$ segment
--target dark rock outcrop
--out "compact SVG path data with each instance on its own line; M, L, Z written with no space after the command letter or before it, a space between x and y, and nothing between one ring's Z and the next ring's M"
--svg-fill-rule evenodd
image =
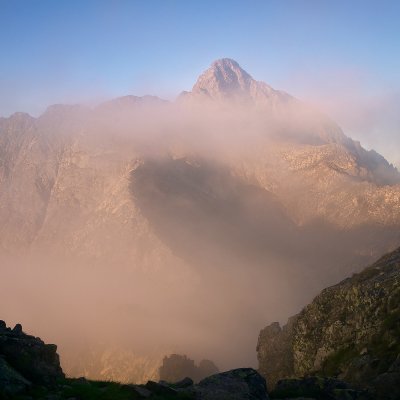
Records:
M237 400L241 399L256 400L268 400L269 398L267 394L265 380L256 370L249 368L242 368L240 369L236 369L222 373L216 374L202 380L199 384L195 386L196 398L203 400Z
M125 385L124 387L129 388L132 394L139 396L139 398L151 398L156 397L160 399L164 398L173 399L214 400L269 400L267 392L265 379L256 371L250 368L241 368L232 370L222 373L215 374L204 379L195 385L190 378L186 378L180 382L174 383L169 383L164 381L156 382L150 381L145 385Z
M22 330L22 326L18 324L12 329L7 327L4 321L0 321L0 392L7 393L15 393L25 389L32 384L40 384L51 385L55 383L57 379L64 377L57 352L57 346L53 344L46 344L39 338L25 334Z
M26 379L20 374L10 366L4 358L0 356L0 399L2 395L18 393L24 390L31 386L31 382Z
M272 387L279 379L316 374L323 376L336 376L360 388L368 388L378 399L399 398L391 394L399 391L400 317L400 248L382 258L371 266L336 285L323 290L317 297L296 316L290 319L288 324L282 328L276 322L261 331L257 347L260 370Z
M238 369L210 376L196 385L193 380L187 377L180 381L173 383L148 381L145 385L123 385L112 382L100 382L89 381L84 378L72 379L66 379L62 371L55 345L45 344L41 339L25 334L20 323L12 329L7 327L4 321L0 321L0 399L13 400L22 397L28 399L51 399L78 398L83 400L96 398L109 399L115 398L126 399L138 399L145 398L168 399L219 400L231 399L236 400L268 400L265 379L256 371L250 368ZM203 369L209 368L212 363L205 361L201 364Z

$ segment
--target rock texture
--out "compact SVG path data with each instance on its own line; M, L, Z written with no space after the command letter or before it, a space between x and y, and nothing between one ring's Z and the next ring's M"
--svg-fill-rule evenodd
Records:
M316 298L297 315L291 318L288 324L282 328L276 323L264 328L260 333L257 347L260 371L273 386L280 379L292 376L301 376L318 373L327 376L336 376L362 388L368 388L377 398L388 399L398 398L398 384L393 383L399 377L400 329L400 248L382 258L371 266L336 285L323 290ZM382 389L387 385L386 395Z
M242 399L257 400L268 400L268 396L266 390L266 382L256 371L250 368L241 368L214 375L211 376L203 380L195 387L196 397L197 399L208 400L238 400Z
M208 70L201 74L189 95L195 97L220 101L235 101L241 104L249 104L253 103L262 105L266 105L272 108L276 108L281 106L287 102L294 101L296 99L281 91L275 90L264 82L255 81L248 73L241 68L237 62L231 59L225 58L214 62Z
M38 338L25 334L22 330L22 326L18 324L12 329L7 327L4 321L0 321L0 398L8 400L21 399L39 399L56 400L78 398L84 400L95 399L141 399L146 398L163 399L224 400L228 399L245 400L268 400L265 379L254 370L249 368L237 369L214 375L202 380L196 386L189 377L174 383L149 381L143 385L128 384L124 385L111 382L91 382L82 377L78 379L66 379L61 369L55 345L46 344Z
M51 344L46 344L38 338L26 334L22 331L22 327L18 324L12 329L7 327L4 321L0 321L0 394L14 394L26 389L33 384L41 384L50 385L55 384L56 380L64 377L60 364L59 357L56 351L58 346Z

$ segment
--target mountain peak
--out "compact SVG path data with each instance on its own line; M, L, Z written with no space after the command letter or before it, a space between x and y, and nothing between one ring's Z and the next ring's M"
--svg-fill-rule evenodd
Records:
M244 70L240 66L236 61L228 58L224 58L214 61L212 64L203 74L201 74L193 88L193 93L205 94L213 98L221 98L230 97L238 95L248 94L250 89L251 83L256 81Z
M211 66L213 68L227 68L229 69L238 68L242 70L244 72L241 68L239 64L235 60L228 58L221 58L223 59L219 59L213 62Z
M283 92L275 90L265 83L260 81L257 81L238 64L235 60L228 58L223 58L214 61L208 69L200 75L196 83L193 87L192 92L183 95L187 98L199 98L215 100L232 100L235 102L251 104L263 104L273 108L292 99L290 96Z

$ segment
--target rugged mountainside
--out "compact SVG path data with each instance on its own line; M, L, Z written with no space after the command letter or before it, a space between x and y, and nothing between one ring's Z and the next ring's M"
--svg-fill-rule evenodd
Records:
M398 399L400 395L400 310L400 249L384 256L371 266L334 286L325 289L297 315L289 319L288 324L282 327L277 323L273 323L262 330L259 336L257 348L260 372L272 386L280 379L289 377L316 374L327 376L336 376L362 388L367 388L374 393L377 399Z
M154 351L144 341L159 338L159 326L165 329L157 360L172 351L190 354L193 347L199 351L195 358L220 356L216 363L228 369L244 359L232 350L242 348L249 366L255 361L251 356L254 332L266 318L275 320L294 312L320 290L400 244L400 175L383 157L348 138L334 122L290 96L254 79L232 60L222 58L200 76L192 91L182 95L174 105L148 95L143 98L129 96L109 101L93 109L77 106L55 105L37 119L21 113L0 120L0 263L9 279L0 282L0 290L4 295L17 297L13 310L0 301L0 310L5 317L26 319L29 327L57 340L62 355L68 351L63 323L70 327L79 324L89 337L102 334L106 343L118 333L125 337L113 339L128 344L127 359L146 357L130 348L134 345L150 354ZM63 357L65 371L84 370L88 377L98 374L98 365L103 365L104 377L125 379L108 351L92 350L100 362L89 362L79 369L70 357ZM35 311L25 317L23 302L16 293L25 293L28 286ZM44 309L58 322L60 310L67 310L65 319L49 326L41 319ZM51 293L52 304L40 300L38 293ZM144 376L148 378L155 369L155 362L143 362L150 369ZM229 332L241 332L229 341L223 340ZM236 293L259 293L239 299ZM291 293L281 300L280 293ZM188 313L187 304L193 305Z

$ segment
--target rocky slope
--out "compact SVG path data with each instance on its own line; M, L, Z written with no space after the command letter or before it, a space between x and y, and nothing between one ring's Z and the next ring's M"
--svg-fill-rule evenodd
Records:
M249 368L238 369L211 376L202 380L195 386L190 378L171 384L160 382L148 381L146 385L125 385L109 382L90 382L83 378L77 379L66 379L61 368L56 345L46 344L38 338L26 334L22 331L22 327L19 323L12 329L7 327L4 321L0 321L0 398L8 400L17 399L54 399L79 398L83 400L90 399L138 399L142 398L165 399L224 399L228 398L241 400L243 399L268 400L265 381L256 371Z
M39 338L25 334L22 330L22 326L18 324L12 329L7 327L4 321L0 320L0 396L9 394L13 394L27 390L34 384L52 386L60 379L65 378L60 366L59 357L56 351L58 346L51 344L46 344Z
M82 377L77 379L65 378L60 366L55 345L46 345L39 338L35 338L22 332L20 323L12 330L1 320L0 341L0 398L7 400L32 400L36 399L57 400L77 398L83 400L129 400L149 398L156 400L188 399L195 400L268 400L270 397L267 392L266 381L258 372L250 368L240 368L208 376L195 384L191 378L186 377L179 381L170 382L164 380L157 382L150 380L145 384L140 385L128 383L124 384L109 381L90 381ZM333 379L308 378L301 380L291 380L281 381L271 394L272 399L285 399L300 398L296 394L311 395L312 399L321 400L329 399L334 400L372 400L366 392L354 390L346 383ZM167 361L175 363L176 357ZM178 362L186 361L181 358Z
M398 399L400 395L400 296L400 249L384 256L371 266L334 286L325 289L297 315L289 319L288 324L282 327L277 323L272 324L263 329L259 336L257 347L260 371L273 386L279 379L295 376L318 374L325 376L337 376L361 388L369 389L377 399Z
M19 113L0 120L0 263L9 279L0 281L1 295L17 297L12 310L5 300L0 303L0 312L8 318L24 318L32 329L57 340L67 371L83 371L89 376L128 380L127 370L118 370L120 364L147 365L146 374L133 367L130 377L142 381L151 377L162 357L173 351L190 354L193 347L197 350L196 358L210 357L223 367L232 367L245 358L248 365L254 364L252 353L254 331L268 318L275 320L294 312L322 288L355 271L400 243L400 192L398 172L380 155L366 150L346 136L336 124L287 94L255 80L233 60L223 59L216 62L200 76L192 91L181 96L176 105L151 97L128 96L108 102L93 109L77 106L55 105L38 118ZM94 345L100 332L105 342L123 342L127 347L111 356L102 344L98 347L81 367L68 357L70 337L76 334L71 328L79 324ZM28 287L34 311L24 316L25 300L15 293L26 293ZM156 358L146 341L159 341L160 325L165 327ZM53 302L41 301L37 293L50 295ZM50 327L42 318L50 314L55 322ZM231 332L239 332L229 342L223 339ZM238 299L237 293L259 293ZM235 355L236 348L243 348L243 354ZM291 293L282 300L279 293Z

